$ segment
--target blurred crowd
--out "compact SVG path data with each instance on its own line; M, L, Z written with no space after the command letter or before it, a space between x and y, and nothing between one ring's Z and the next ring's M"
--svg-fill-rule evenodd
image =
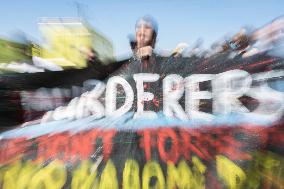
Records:
M13 41L5 39L0 39L0 73L30 73L50 71L60 71L72 68L84 68L98 64L104 65L115 61L113 57L112 45L105 43L109 41L101 35L94 36L94 30L87 24L80 22L81 26L74 28L66 27L66 21L60 21L60 28L56 27L52 24L46 23L42 30L47 39L46 44L40 45L26 38L20 42ZM283 40L284 18L280 17L257 29L253 29L249 27L243 27L235 35L223 37L221 40L214 42L209 49L202 48L202 40L200 39L190 45L184 42L179 43L170 53L161 53L162 56L185 57L210 58L222 54L227 54L229 59L240 58L245 58L266 52L269 52L270 55L279 57L284 56L283 47ZM135 34L128 36L130 44L134 57L143 58L151 56L153 52L159 54L155 49L158 33L158 22L152 17L147 15L138 19L135 28ZM106 58L102 58L106 54L110 55ZM104 52L104 55L100 52L102 48Z
M239 30L235 35L231 36L227 36L220 40L213 43L209 49L202 49L202 40L199 40L191 47L185 43L179 43L172 53L172 56L176 56L189 57L194 56L208 58L215 56L221 53L225 53L228 54L228 58L247 58L261 53L268 52L273 56L277 56L282 57L284 56L283 46L284 42L284 17L280 17L275 19L269 23L257 29L253 29L249 27L244 27Z

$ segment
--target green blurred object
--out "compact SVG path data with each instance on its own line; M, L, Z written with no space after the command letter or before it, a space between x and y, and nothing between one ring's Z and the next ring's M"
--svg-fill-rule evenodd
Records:
M32 61L31 52L31 44L25 44L12 41L4 39L0 39L0 63L9 63L14 61L15 62L30 62Z

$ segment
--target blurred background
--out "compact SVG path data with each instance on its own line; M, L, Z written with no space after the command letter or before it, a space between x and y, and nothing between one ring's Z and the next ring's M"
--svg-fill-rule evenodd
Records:
M204 47L208 48L211 44L225 35L236 33L239 29L245 25L252 26L257 28L262 26L279 16L283 15L284 1L274 0L269 1L261 0L256 0L248 1L242 0L238 1L216 0L203 0L199 1L193 0L154 0L145 0L141 1L127 0L120 1L112 0L79 0L75 1L71 0L48 0L39 1L33 0L26 1L16 0L2 1L0 8L1 15L0 19L1 27L0 36L16 39L13 35L21 31L25 33L29 39L32 39L39 44L43 41L42 34L39 28L39 23L43 17L52 18L82 18L90 24L94 29L105 37L112 43L115 57L120 57L131 52L128 42L127 35L134 32L134 26L137 19L142 15L149 14L156 18L159 24L159 31L157 44L157 48L163 50L172 50L178 43L183 42L192 45L197 39L202 38Z

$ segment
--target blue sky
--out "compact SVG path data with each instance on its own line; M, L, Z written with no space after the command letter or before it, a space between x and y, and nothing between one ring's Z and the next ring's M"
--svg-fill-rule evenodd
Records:
M142 0L77 0L77 2L82 4L82 9L87 20L97 29L113 42L116 55L122 55L130 52L127 35L134 32L134 26L137 19L142 15L149 14L156 18L159 24L159 28L157 48L162 49L173 49L179 42L185 42L191 45L199 38L203 39L205 48L213 42L219 39L228 33L233 33L238 31L243 25L251 25L256 27L260 27L275 18L284 14L284 0L240 0L236 1L226 0ZM0 36L7 36L19 29L35 39L40 39L40 35L37 23L41 17L77 17L77 9L73 0L11 0L9 1L1 1L0 10Z

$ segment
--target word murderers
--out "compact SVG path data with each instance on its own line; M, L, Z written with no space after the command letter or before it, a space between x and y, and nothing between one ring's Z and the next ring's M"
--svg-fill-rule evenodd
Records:
M184 120L194 119L211 120L221 115L228 115L232 113L237 113L247 118L255 118L267 121L276 121L283 115L284 105L284 93L269 87L267 80L275 78L283 77L284 73L282 70L278 71L272 71L251 75L245 71L241 70L232 70L218 74L197 74L191 75L185 78L176 74L167 75L162 81L162 110L164 115L168 117L175 117ZM106 85L102 82L97 82L92 90L83 94L80 98L75 98L65 107L60 107L53 111L49 112L44 116L42 121L58 120L65 119L78 119L92 115L97 118L108 117L120 117L130 111L134 104L134 99L137 99L136 105L137 109L134 114L134 118L157 118L156 112L149 110L145 110L145 102L149 103L155 99L155 95L145 89L145 85L156 82L161 78L158 74L150 73L138 73L133 75L133 79L137 90L133 90L131 86L127 80L120 76L114 76L109 78ZM257 100L257 107L251 110L241 103L240 98L244 96ZM200 102L203 100L212 100L212 113L204 112L200 110ZM119 86L123 91L124 97L124 103L117 108L118 91ZM200 84L204 82L209 82L211 86L211 90L200 90ZM184 107L180 103L180 99L184 97ZM104 104L100 101L104 98ZM137 91L136 97L134 91Z

